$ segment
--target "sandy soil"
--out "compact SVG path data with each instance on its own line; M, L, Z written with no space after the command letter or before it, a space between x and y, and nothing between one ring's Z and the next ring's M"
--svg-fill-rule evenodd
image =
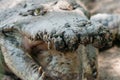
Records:
M99 56L98 60L99 66L99 79L102 80L120 80L120 48L116 46L114 46L114 47L110 49L100 53Z
M87 5L87 7L90 11L92 14L101 13L119 13L120 15L120 0L83 0L85 4L86 7ZM89 2L88 3L88 1L89 1ZM90 1L91 1L91 2L90 3Z

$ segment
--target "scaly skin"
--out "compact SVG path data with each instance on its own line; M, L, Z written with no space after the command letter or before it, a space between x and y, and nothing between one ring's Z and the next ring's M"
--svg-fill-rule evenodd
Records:
M99 47L98 48L102 46L103 47L107 45L110 46L113 43L111 43L108 45L109 41L107 43L103 44L101 44L103 42L95 44L93 43L96 43L95 39L92 37L97 37L95 36L102 37L97 39L99 42L107 36L105 35L108 35L106 39L106 40L113 39L109 42L111 42L118 37L115 35L119 33L112 31L114 30L109 29L112 27L107 26L109 27L105 26L107 27L101 27L101 23L99 28L98 23L99 22L94 22L93 21L94 25L97 24L95 30L94 29L92 33L85 32L87 33L82 34L84 33L80 34L79 36L77 36L78 39L80 36L80 41L74 42L77 43L78 43L86 45L92 43L95 47ZM17 28L17 34L18 34L20 35L13 34L13 36L17 36L21 37L16 39L18 39L18 41L14 41L15 42L21 42L23 40L19 39L23 37L23 35L24 35L28 37L28 38L30 37L26 35L29 33L21 30L23 30L22 28L24 28L25 29L24 25L23 27L21 25L20 29L19 26L10 26L12 27L7 28L9 27L4 27L4 29L2 31L3 36L6 37L8 36L9 37L7 41L7 38L2 38L2 37L0 38L4 40L0 40L5 42L1 42L2 45L4 45L3 48L4 50L4 47L8 48L8 50L5 51L9 51L9 45L12 43L12 45L13 45L17 44L15 43L9 42L12 38L14 40L14 37L11 36L11 33L15 33L13 32L16 31ZM24 74L26 75L27 73L28 75L30 71L25 71L26 72L28 73L21 72L21 73L25 73L22 75L17 73L16 70L20 71L22 70L16 69L11 69L14 67L20 68L19 67L18 65L17 67L15 63L12 63L14 66L13 65L10 69L21 78L23 78L23 80L27 80L27 78L24 77ZM84 37L87 37L85 38L89 37L88 34L92 34L91 37L94 40L90 41L89 42L89 38L88 41L86 44ZM87 26L81 27L75 27L78 28L82 28L82 30L87 30L87 27L89 30L89 27L92 27L93 23L91 26L86 27ZM37 40L41 40L46 41L47 37L46 39L42 38L44 39L41 38L41 39L34 37L30 38L30 39ZM29 66L33 65L31 63L31 62L29 63L25 60L23 61L26 61L26 65L20 64L24 66L22 67ZM16 53L21 55L23 55L20 53L23 53L24 57L25 55L25 54L23 50L22 50L23 52L19 53L18 52L20 51L16 51ZM69 33L69 29L68 27L66 28L62 27L66 30L63 31L66 31L67 34L67 30ZM54 42L55 46L59 45L57 50L59 50L59 46L61 48L59 43L55 44ZM9 64L11 62L7 61L6 62L8 66L12 66ZM11 55L9 56L7 57L9 58L5 57L5 59L10 60L9 57L11 57ZM16 50L18 49L20 49L15 47L17 46L15 46L12 48ZM14 55L13 58L15 57L15 61L17 59L19 59L16 55L16 58ZM71 37L70 35L67 39L71 40ZM91 76L92 72L91 74L92 71L90 71L90 74L89 71L86 72L89 73ZM45 65L41 64L41 61L43 60L39 59L42 60L38 62L43 66ZM64 76L61 76L61 79L64 80ZM73 37L77 37L75 35L78 35L74 33ZM72 49L72 51L76 50L76 48L77 47L72 47L75 48L75 49ZM9 55L7 54L11 52L9 52L6 54L4 54L4 56ZM91 59L88 58L90 57L87 57L90 61L92 64ZM54 65L49 66L48 64L47 67L51 67ZM51 77L56 77L53 75L55 74L51 75ZM102 32L104 33L103 36L101 36ZM61 37L64 35L60 36L58 35L57 37ZM81 36L82 35L83 40L81 40ZM69 50L71 50L71 48L66 48ZM115 29L118 29L118 27L115 27ZM83 51L87 51L85 50L81 48ZM28 58L30 58L26 56L26 60ZM36 80L36 78L32 76L35 80ZM108 34L110 34L111 32L112 36ZM19 62L19 60L17 62L21 63L23 62ZM82 53L84 54L85 53L86 55L86 52ZM97 65L95 62L94 65ZM89 80L89 77L87 76L84 78L88 77ZM20 33L18 32L22 32L22 34ZM87 60L83 61L83 62L87 62L85 61ZM91 64L85 63L89 65ZM21 60L24 58L22 57L21 57L22 59ZM26 70L29 68L29 67L27 67L27 69ZM40 67L35 68L37 69ZM9 44L7 44L8 41ZM63 48L62 51L64 51ZM91 65L90 68L92 68ZM34 74L30 74L31 75L35 74L33 73ZM39 75L39 74L40 73L36 74ZM69 24L64 24L67 25ZM63 30L62 28L61 31ZM52 40L51 37L50 39ZM51 49L52 50L55 48ZM4 51L2 52L5 53ZM42 62L45 63L47 62ZM93 68L92 70L94 71ZM96 76L96 71L95 74ZM68 78L69 80L69 75ZM30 78L28 77L29 80ZM56 34L54 35L56 36ZM53 35L52 37L54 37ZM18 43L20 44L22 43ZM70 43L69 45L71 45ZM81 50L80 52L82 52ZM57 51L56 53L58 53ZM53 57L55 57L54 55ZM32 68L31 66L30 69L31 68ZM52 79L54 80L54 78ZM74 80L74 78L72 79ZM97 32L99 33L96 33ZM64 45L63 46L64 48ZM66 49L65 50L66 52ZM49 73L49 70L48 71Z
M118 38L119 39L120 32L119 34L120 26L118 25L120 24L116 24L116 15L112 15L112 21L107 20L107 24L110 24L110 26L103 23L97 22L99 21L94 21L94 16L90 21L87 17L82 7L82 10L79 4L78 4L73 0L73 3L69 2L69 0L64 2L64 0L61 0L56 3L45 5L47 4L42 4L42 7L39 7L28 11L24 13L20 13L20 15L16 15L12 18L18 17L17 21L11 20L8 24L2 25L1 24L0 31L0 43L3 55L5 59L5 61L9 68L19 77L24 80L44 80L44 76L46 77L45 73L43 72L41 73L41 67L39 72L39 66L42 66L43 70L42 71L46 72L48 78L55 80L60 77L60 80L70 80L68 79L75 80L79 80L82 76L82 80L86 79L88 80L92 79L92 80L96 79L97 73L98 75L97 70L96 56L97 51L93 46L97 47L98 48L102 48L107 46L111 46L113 41ZM25 51L22 46L22 40L24 36L25 36L32 41L44 41L48 46L46 52L40 52L43 53L48 57L39 60L38 61L40 65L39 65L32 60L32 58L27 55L28 52ZM62 66L66 66L62 68L59 61L63 58L63 62L67 63L70 59L65 59L66 55L69 56L67 55L79 56L76 61L78 61L79 65L75 64L76 66L77 67L72 70L70 65L70 67L65 64ZM46 59L49 58L47 55L49 54L53 57L51 61L46 65ZM96 57L90 57L92 56L88 54L92 51L91 50L95 51L93 55ZM117 23L119 23L120 21L120 15L117 15ZM59 53L63 53L63 57L59 58ZM76 75L77 73L77 79L73 75L71 79L71 74L71 73ZM84 67L77 72L73 72L77 70L78 70L80 64L80 68ZM91 48L90 46L85 47L84 45L89 45L87 44L92 44ZM106 14L108 15L107 19L111 18L111 15ZM49 52L52 51L57 55L54 55ZM69 62L71 63L70 64L74 65L74 62ZM78 58L82 55L80 54L83 54L82 58ZM53 59L57 57L58 61ZM58 64L55 65L54 61ZM30 18L29 15L33 15ZM39 55L37 55L38 59L39 59ZM71 59L71 61L74 61L74 59ZM79 62L80 59L83 62ZM89 60L92 64L89 64ZM61 4L62 2L66 4ZM79 45L83 47L80 48ZM55 67L56 68L51 68L51 67ZM92 68L94 65L94 69ZM101 20L104 21L105 19ZM51 73L48 72L51 71ZM112 30L111 28L112 25ZM81 49L80 51L78 50ZM41 54L40 57L42 56ZM68 70L70 69L71 71Z
M115 37L120 40L120 14L107 14L103 13L105 14L98 14L91 17L91 20L93 20L98 22L104 25L106 29L107 27L109 31L110 30L114 35L114 39Z
M2 34L0 38L1 48L4 58L5 62L8 66L11 71L14 71L12 72L21 78L21 79L26 80L44 80L45 73L44 72L40 73L41 70L37 70L39 69L39 65L38 65L32 60L33 59L29 57L25 54L28 53L24 51L22 47L21 49L22 44L21 43L22 36L20 35L16 35L19 34L13 31L10 31L9 34L10 35L2 36Z
M60 13L54 12L54 13L46 15L47 16L41 17L36 19L36 18L32 20L32 22L28 20L25 20L25 22L16 22L12 24L12 26L7 25L2 28L3 32L4 32L10 29L16 29L21 32L21 33L29 38L29 39L34 40L41 40L46 42L47 44L48 42L48 48L49 50L51 45L55 47L53 48L59 51L64 51L69 50L73 51L76 50L79 44L85 44L83 45L90 44L94 44L92 45L98 48L102 48L107 46L111 46L113 41L116 39L119 39L119 34L120 36L119 29L120 15L112 15L106 14L107 18L108 19L112 19L110 20L111 21L104 19L101 20L103 21L97 20L97 18L94 19L94 15L91 19L91 21L87 19L87 18L71 12ZM60 17L63 17L61 16L65 16L65 21L63 18L62 22ZM55 17L51 18L48 17L51 15L53 14ZM57 19L59 20L55 22L56 17ZM61 24L58 23L60 22L57 22L61 20ZM106 20L107 24L103 22L105 22ZM37 24L36 26L32 24ZM47 21L45 20L48 19ZM104 17L104 14L103 15ZM46 25L47 24L49 25ZM52 45L53 44L55 45Z

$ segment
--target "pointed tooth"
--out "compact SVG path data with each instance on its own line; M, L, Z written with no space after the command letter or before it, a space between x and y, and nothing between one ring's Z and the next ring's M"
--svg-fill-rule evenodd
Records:
M38 70L39 73L42 74L42 67L40 66Z
M45 72L43 72L41 76L41 80L44 80L45 76Z
M50 49L50 41L48 41L48 49Z
M94 78L97 78L97 72L94 72L93 75Z

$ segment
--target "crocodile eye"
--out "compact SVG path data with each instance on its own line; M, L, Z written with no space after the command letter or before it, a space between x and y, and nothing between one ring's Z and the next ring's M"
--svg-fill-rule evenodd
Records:
M38 8L34 10L34 15L40 15L40 8Z

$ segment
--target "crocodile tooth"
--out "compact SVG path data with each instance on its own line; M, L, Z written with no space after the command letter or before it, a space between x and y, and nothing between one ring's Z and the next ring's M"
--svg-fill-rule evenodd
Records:
M97 78L97 72L94 72L93 75L94 78Z
M36 37L37 40L41 38L40 37L38 33L37 32Z
M38 69L38 71L41 75L42 73L42 69L41 65Z
M47 45L48 43L48 49L50 49L50 41L48 41Z
M45 73L44 71L40 77L40 80L45 80Z
M43 35L43 40L46 41L48 41L48 35L46 34Z

